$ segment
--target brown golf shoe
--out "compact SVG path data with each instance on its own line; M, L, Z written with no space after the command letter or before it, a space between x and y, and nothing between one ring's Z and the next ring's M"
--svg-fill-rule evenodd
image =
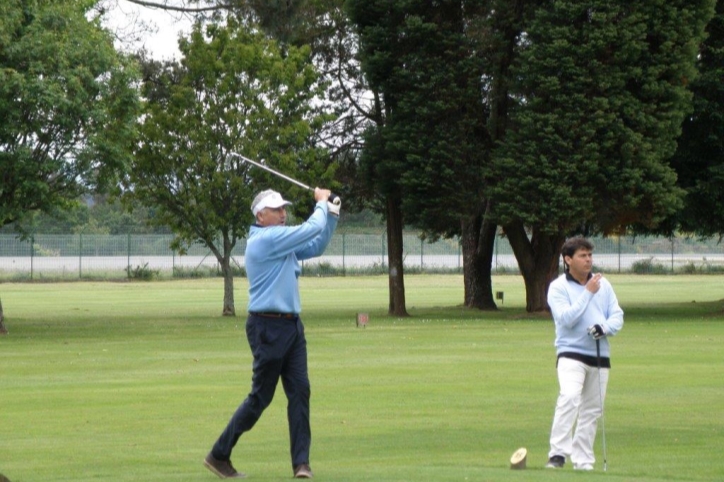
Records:
M237 471L233 466L230 460L226 461L219 460L213 457L213 456L210 452L205 458L203 462L208 469L222 479L227 478L245 478L246 475Z
M309 479L313 478L313 472L308 464L301 464L294 467L294 478L304 478Z

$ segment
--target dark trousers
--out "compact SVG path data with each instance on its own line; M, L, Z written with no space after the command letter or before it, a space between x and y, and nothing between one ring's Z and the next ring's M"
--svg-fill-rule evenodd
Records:
M229 460L233 449L241 435L252 428L272 401L280 377L288 400L287 413L289 426L292 466L309 463L309 454L311 442L310 417L310 386L308 374L306 341L302 321L297 317L291 319L249 315L246 325L247 338L253 355L253 372L251 392L238 408L212 449L212 455L219 460Z

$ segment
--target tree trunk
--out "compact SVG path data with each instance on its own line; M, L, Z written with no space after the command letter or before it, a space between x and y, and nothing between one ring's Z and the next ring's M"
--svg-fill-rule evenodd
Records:
M547 293L550 282L558 275L560 250L566 238L561 234L545 234L534 229L530 240L523 225L519 223L504 226L505 233L508 238L523 276L526 290L526 312L533 312L550 311L547 302Z
M406 310L404 279L403 252L403 221L400 200L392 196L387 196L387 202L386 217L388 249L388 257L389 269L388 273L389 283L389 305L388 314L392 316L403 317L409 316Z
M4 323L4 313L1 300L0 301L0 335L4 335L8 334L8 331Z
M225 255L221 267L224 280L224 294L222 316L235 316L234 287L234 281L233 272L230 265L230 255Z
M493 297L492 282L492 261L495 237L497 226L487 221L487 217L481 213L477 213L476 216L462 221L462 236L461 240L463 256L464 294L464 306L471 308L476 308L482 310L498 310Z
M234 285L233 272L231 268L231 253L235 244L226 233L222 233L223 252L220 251L215 243L208 241L206 243L207 247L212 251L220 265L224 281L224 292L222 312L222 316L235 316L234 290L233 289Z

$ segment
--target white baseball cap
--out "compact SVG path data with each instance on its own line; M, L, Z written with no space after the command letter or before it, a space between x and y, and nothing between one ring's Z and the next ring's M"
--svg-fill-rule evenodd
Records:
M280 193L272 190L265 190L257 195L252 202L251 206L251 210L254 216L260 211L266 208L273 208L273 209L292 204L292 203L283 199Z

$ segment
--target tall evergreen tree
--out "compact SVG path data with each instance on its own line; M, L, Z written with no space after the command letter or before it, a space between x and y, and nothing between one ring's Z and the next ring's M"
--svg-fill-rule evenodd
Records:
M713 0L630 2L626 0L556 0L540 5L522 41L526 46L515 68L517 105L511 112L509 131L495 156L491 181L494 185L495 210L509 238L525 280L528 311L545 310L548 281L558 272L559 250L567 235L589 229L609 234L636 223L654 226L681 205L681 190L676 187L676 174L665 161L674 153L683 118L690 107L691 95L687 83L696 76L695 61L704 28L713 12Z
M366 57L373 85L379 85L391 107L385 125L375 137L375 141L384 143L386 156L376 160L376 170L391 169L382 179L394 179L399 186L406 223L424 230L426 236L432 238L458 235L471 226L485 204L485 187L483 183L483 168L491 145L486 131L487 113L482 96L483 61L472 38L467 33L470 21L478 12L479 3L450 0L442 2L392 2L396 15L383 14L372 21L367 31L384 32L377 40L372 55L378 58L384 56L392 63L386 69L375 70L375 58ZM476 278L477 243L472 246L464 242L465 305L479 308L494 308L490 278L490 258ZM478 279L487 280L487 289L476 290ZM474 228L471 236L477 240L481 229ZM386 36L392 37L395 41L386 42ZM492 256L492 241L487 252Z
M346 5L350 18L358 30L360 49L359 54L364 74L375 96L372 116L374 121L364 134L364 149L361 154L362 172L367 184L381 197L380 210L385 216L387 227L390 296L389 313L398 316L407 316L405 303L402 234L404 224L402 212L403 191L400 181L404 166L404 153L390 140L396 135L390 125L394 125L394 116L398 107L400 91L393 72L399 68L399 57L405 49L412 48L397 31L407 13L402 2L392 2L381 0L349 0Z

